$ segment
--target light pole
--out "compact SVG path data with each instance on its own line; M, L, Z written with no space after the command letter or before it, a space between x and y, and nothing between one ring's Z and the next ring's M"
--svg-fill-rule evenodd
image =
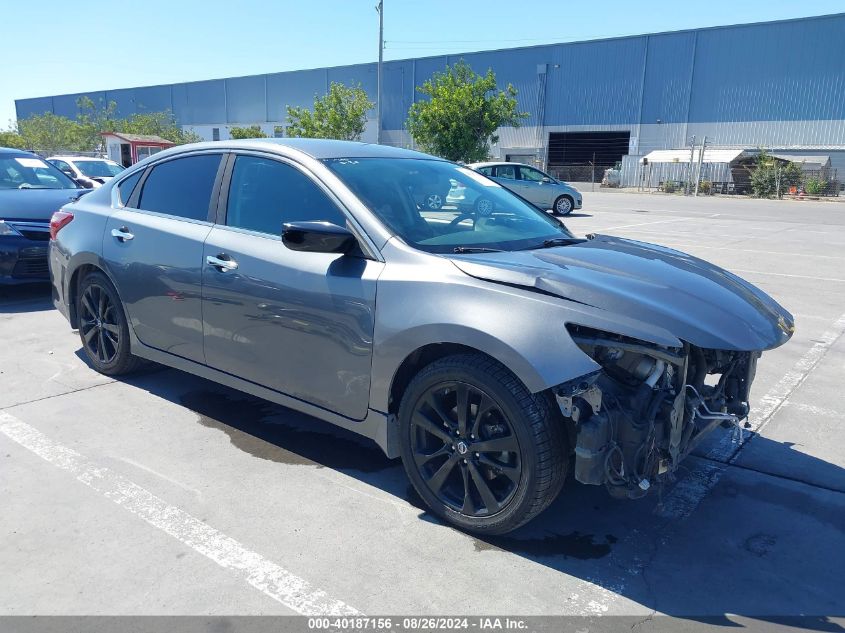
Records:
M379 15L379 46L378 55L377 78L377 101L376 105L377 137L377 143L381 145L382 139L382 77L383 55L384 44L383 41L383 0L379 0L378 5L375 7Z

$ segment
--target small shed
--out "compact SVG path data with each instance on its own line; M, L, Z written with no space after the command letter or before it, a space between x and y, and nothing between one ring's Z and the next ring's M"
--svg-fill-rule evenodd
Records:
M146 135L112 132L103 132L102 135L108 156L112 160L126 167L130 166L164 149L176 145L171 141L155 135Z

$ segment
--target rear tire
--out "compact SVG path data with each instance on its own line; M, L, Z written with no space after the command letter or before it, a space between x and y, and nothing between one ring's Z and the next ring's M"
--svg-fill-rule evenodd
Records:
M532 394L505 366L482 354L465 354L446 357L427 366L412 380L403 396L399 411L401 453L405 469L416 491L436 515L462 529L482 534L503 534L523 525L549 506L561 490L566 476L568 453L564 425L552 415L549 399L543 394Z
M76 309L79 321L79 332L84 352L89 361L98 372L111 376L128 374L136 370L141 364L141 359L131 354L128 324L122 304L116 290L106 275L99 271L87 274L80 282L76 303Z

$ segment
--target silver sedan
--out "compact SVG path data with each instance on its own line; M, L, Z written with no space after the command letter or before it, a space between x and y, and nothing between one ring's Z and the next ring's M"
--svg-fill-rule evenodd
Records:
M545 173L533 167L521 163L505 162L485 162L468 165L469 167L487 176L543 209L550 209L557 215L568 215L574 209L580 209L582 205L582 196L575 188L568 184L557 180Z

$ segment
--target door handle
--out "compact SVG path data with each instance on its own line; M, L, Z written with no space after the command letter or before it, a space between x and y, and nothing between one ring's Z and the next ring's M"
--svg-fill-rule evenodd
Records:
M130 232L128 228L124 226L118 229L112 229L111 235L121 242L125 242L134 239L134 235Z
M238 263L234 260L225 255L222 254L217 256L207 256L206 259L207 264L215 268L220 272L227 272L238 268Z

